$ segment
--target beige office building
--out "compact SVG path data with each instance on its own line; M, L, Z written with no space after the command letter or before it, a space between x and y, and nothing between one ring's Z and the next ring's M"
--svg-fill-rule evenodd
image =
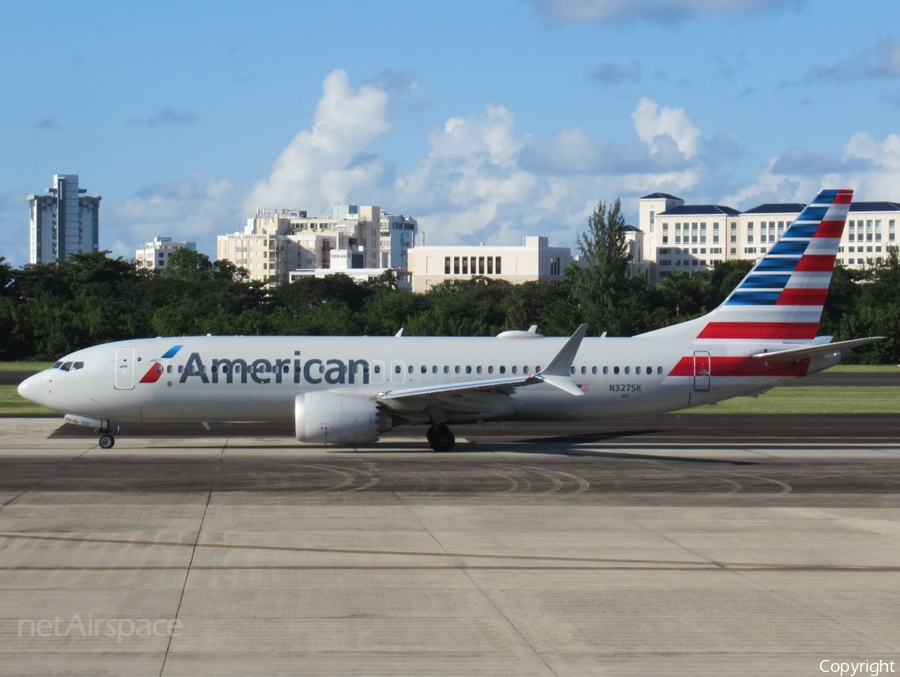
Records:
M437 246L419 246L408 250L409 269L412 277L412 291L417 292L425 291L433 286L452 279L470 279L476 276L505 280L515 284L537 280L555 283L560 281L572 260L570 248L550 247L546 236L526 236L522 246L463 246L459 245Z

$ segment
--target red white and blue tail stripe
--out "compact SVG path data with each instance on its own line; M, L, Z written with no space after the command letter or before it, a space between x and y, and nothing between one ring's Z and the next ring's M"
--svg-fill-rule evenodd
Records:
M853 193L853 190L824 190L812 201L731 294L721 306L705 316L689 322L649 333L658 336L693 336L698 339L726 339L776 341L812 341L816 336L821 315Z

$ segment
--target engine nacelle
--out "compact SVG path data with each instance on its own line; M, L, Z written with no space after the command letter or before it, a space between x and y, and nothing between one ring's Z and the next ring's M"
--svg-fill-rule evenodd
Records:
M298 395L295 399L295 433L298 440L305 443L324 444L362 444L374 442L380 434L391 429L393 417L390 413L382 410L377 402L364 397L327 391L318 391Z

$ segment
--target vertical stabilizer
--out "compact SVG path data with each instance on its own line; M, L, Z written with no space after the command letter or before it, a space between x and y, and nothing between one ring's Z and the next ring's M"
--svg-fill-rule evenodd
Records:
M824 190L810 203L723 303L705 316L680 324L649 332L643 336L709 339L732 339L786 341L812 341L816 336L822 310L829 285L852 196L852 190Z

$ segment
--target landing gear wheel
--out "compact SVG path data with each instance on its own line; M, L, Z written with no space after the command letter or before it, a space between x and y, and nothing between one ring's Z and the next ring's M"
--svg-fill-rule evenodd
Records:
M99 439L99 444L101 448L105 449L109 449L113 447L115 443L115 440L113 436L109 434L103 434Z
M450 451L455 446L455 438L453 434L446 425L439 425L435 426L431 426L425 436L433 450L440 452Z

